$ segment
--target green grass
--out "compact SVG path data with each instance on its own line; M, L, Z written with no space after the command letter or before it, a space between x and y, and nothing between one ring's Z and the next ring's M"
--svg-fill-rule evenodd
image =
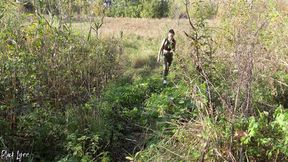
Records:
M124 51L122 58L122 63L125 67L125 75L132 75L132 78L136 79L143 76L149 76L155 74L160 74L162 67L157 61L158 47L160 43L161 42L156 39L152 39L151 37L148 41L147 38L145 38L140 36L134 35L130 34L132 35L127 36L122 39Z

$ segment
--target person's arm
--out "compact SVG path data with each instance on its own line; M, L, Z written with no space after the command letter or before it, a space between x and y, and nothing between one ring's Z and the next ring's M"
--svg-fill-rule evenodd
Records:
M158 53L157 61L160 62L160 57L163 51L163 47L165 42L165 39L164 39L161 44L161 46Z
M174 54L176 50L176 40L174 40L174 43L172 51Z

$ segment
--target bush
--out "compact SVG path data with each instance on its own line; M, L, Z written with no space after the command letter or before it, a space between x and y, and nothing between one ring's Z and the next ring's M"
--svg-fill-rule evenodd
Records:
M109 154L107 154L107 151L111 151L106 147L110 145L112 136L112 123L108 122L110 121L108 116L107 109L106 110L98 104L96 99L91 99L90 101L78 107L72 106L66 110L65 115L66 122L65 127L65 137L66 137L64 145L65 147L65 154L62 154L60 161L93 161L97 156L97 160L105 159L106 158L110 158Z
M145 102L145 108L147 112L155 112L159 117L170 116L171 114L171 117L177 119L181 118L184 119L187 114L190 118L189 111L191 111L191 113L194 106L192 102L189 98L187 92L187 88L184 84L179 84L175 87L168 87L164 89L161 93L153 93Z
M287 143L288 145L288 136L287 131L288 115L287 111L282 108L283 107L278 107L272 115L267 112L260 112L260 118L256 119L254 116L250 117L247 123L247 135L241 138L241 145L242 143L245 150L246 154L249 159L257 159L257 161L277 159L287 160L288 154Z
M17 80L17 92L18 99L29 103L31 102L38 103L49 102L59 108L70 101L75 103L85 101L92 94L97 95L101 90L102 85L114 76L116 76L118 44L117 40L113 39L101 40L96 39L88 41L82 36L71 34L70 30L59 30L47 23L44 17L38 17L34 15L29 16L33 21L24 25L20 25L22 20L25 20L26 16L22 15L21 20L11 18L7 15L2 23L6 23L11 24L2 29L0 39L5 43L1 44L1 49L5 49L5 54L1 53L0 61L2 70L4 69L0 82L7 86L12 83L12 80ZM9 98L8 94L12 94L16 92L11 89L5 89L6 98ZM48 97L49 100L43 99Z
M109 142L110 128L102 130L103 125L107 126L105 118L99 118L95 119L95 109L87 111L80 108L93 96L99 96L102 89L113 77L117 76L117 62L118 46L119 42L115 39L100 39L93 38L88 41L85 37L73 33L66 23L59 26L53 25L47 17L41 15L27 14L22 12L18 13L21 6L5 1L1 1L0 12L0 40L2 43L0 45L0 104L1 116L0 125L5 145L18 149L31 151L32 158L36 160L47 161L55 161L66 156L76 159L88 159L102 153L98 148L101 148ZM80 111L72 111L68 107L72 107ZM91 127L89 124L84 118L91 120ZM105 158L110 156L106 153ZM65 113L70 114L65 117ZM94 141L95 145L86 143L93 143ZM65 120L69 119L69 123Z
M169 5L167 1L151 0L140 0L135 2L124 0L120 0L122 1L117 1L113 2L112 7L108 9L107 15L113 17L139 17L152 18L156 18L167 17L169 12Z
M200 19L198 18L206 19L210 19L217 15L218 9L218 4L209 0L189 0L187 1L191 3L188 4L188 11L192 19ZM177 0L174 0L169 3L170 12L169 13L169 17L174 18L187 18L187 16L185 4L181 1Z
M141 17L156 18L167 17L169 12L169 6L167 1L151 0L145 0L147 1L143 1L143 10L141 12Z
M114 1L112 7L108 9L107 14L108 16L115 17L140 17L140 13L142 9L142 4L138 2L133 2L125 0Z
M207 1L198 1L195 6L191 7L192 10L190 10L191 16L197 18L210 19L217 14L218 7L216 3L216 2L209 1L205 0Z
M65 153L64 149L65 141L65 118L58 112L53 111L50 107L48 108L39 108L34 110L28 114L20 117L18 122L17 129L17 137L15 137L19 140L14 143L9 145L14 145L17 149L24 150L29 150L34 154L32 155L34 160L39 160L44 159L50 161L52 161L61 154ZM31 150L26 148L33 148Z

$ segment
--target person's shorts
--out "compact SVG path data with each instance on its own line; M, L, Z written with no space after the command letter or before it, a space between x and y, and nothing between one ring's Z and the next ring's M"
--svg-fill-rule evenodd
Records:
M173 59L173 53L171 52L166 52L168 53L163 53L164 61L165 66L167 63L169 67L172 63Z

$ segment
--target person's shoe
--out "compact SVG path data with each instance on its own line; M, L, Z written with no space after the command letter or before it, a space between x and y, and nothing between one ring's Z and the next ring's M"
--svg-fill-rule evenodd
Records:
M167 80L163 80L163 84L167 84L168 83Z

